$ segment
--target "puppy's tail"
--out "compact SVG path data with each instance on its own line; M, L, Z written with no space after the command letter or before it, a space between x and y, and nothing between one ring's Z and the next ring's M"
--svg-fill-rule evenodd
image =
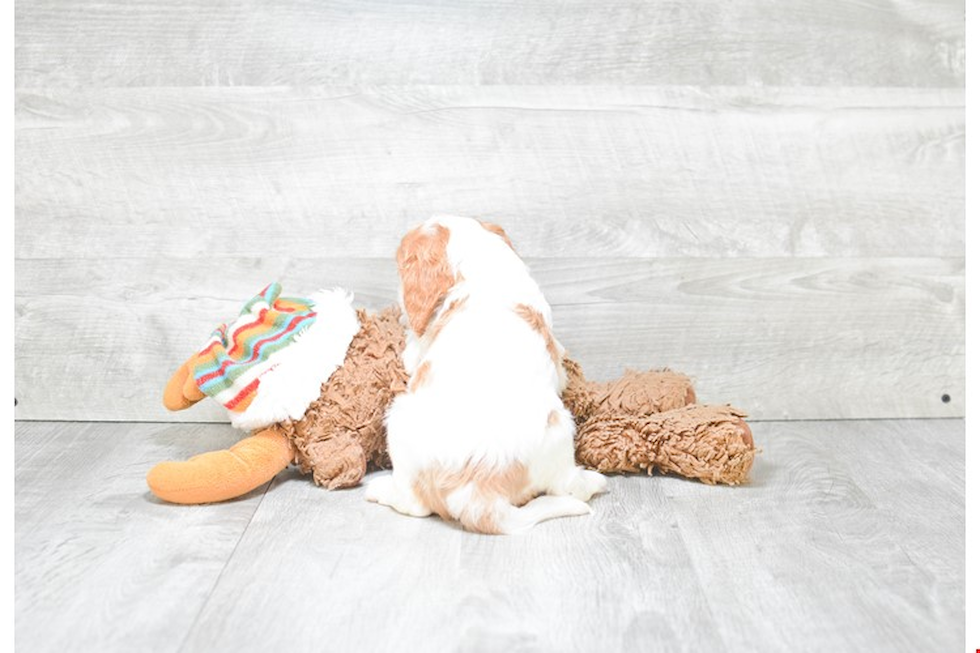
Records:
M491 510L478 515L467 511L460 515L460 521L467 530L487 533L514 534L525 532L540 522L561 517L591 514L592 510L587 503L571 496L554 496L546 495L535 498L519 508L499 498Z

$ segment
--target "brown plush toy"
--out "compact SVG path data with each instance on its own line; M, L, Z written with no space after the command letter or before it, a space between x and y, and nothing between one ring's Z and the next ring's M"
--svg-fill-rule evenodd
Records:
M273 284L248 303L235 324L217 329L208 344L177 370L164 391L164 405L171 410L186 409L209 394L227 407L232 424L253 433L229 449L202 454L182 462L164 462L155 466L146 477L153 494L166 501L184 504L210 503L238 497L265 483L293 462L319 485L332 489L357 485L368 470L389 467L383 417L394 396L405 389L407 377L400 358L406 342L397 306L374 314L351 307L351 296L341 291L319 294L312 300L279 297L279 284ZM576 454L579 464L604 473L670 472L710 483L740 484L746 480L757 450L743 413L729 406L696 405L693 387L686 376L668 371L628 372L613 382L601 383L586 381L577 362L564 359L569 382L562 398L577 421Z

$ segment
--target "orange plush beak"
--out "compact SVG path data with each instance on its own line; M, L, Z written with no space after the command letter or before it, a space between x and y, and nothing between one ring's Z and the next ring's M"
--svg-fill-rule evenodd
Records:
M192 367L197 355L197 353L190 358L172 375L165 388L163 398L163 404L168 410L176 411L188 408L204 398L205 394L197 387L192 371Z

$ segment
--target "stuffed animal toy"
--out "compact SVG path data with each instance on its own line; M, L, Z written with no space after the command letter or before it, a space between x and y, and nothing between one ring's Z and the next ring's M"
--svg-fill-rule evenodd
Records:
M393 398L405 389L408 378L401 361L406 339L399 309L393 306L376 313L354 308L352 295L341 290L322 291L309 299L280 297L280 285L272 284L247 303L235 323L217 328L205 346L176 371L164 389L164 405L171 410L184 410L209 395L225 406L233 426L252 432L229 449L205 453L181 462L161 462L146 476L151 491L162 500L182 504L210 503L236 498L266 483L292 462L318 484L330 489L357 486L368 470L389 467L383 417ZM743 412L732 407L699 405L689 378L670 371L626 372L621 378L605 383L588 381L577 363L566 357L564 363L569 381L562 399L577 421L576 456L580 465L605 473L668 472L710 483L740 484L746 480L757 450Z

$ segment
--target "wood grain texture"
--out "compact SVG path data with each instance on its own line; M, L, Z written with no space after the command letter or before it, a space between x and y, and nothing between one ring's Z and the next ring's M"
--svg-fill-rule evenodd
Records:
M619 375L624 368L670 367L693 375L702 402L738 404L755 419L878 417L950 417L964 414L964 259L806 259L680 259L649 260L597 259L530 259L531 270L553 305L556 335L592 378L603 379ZM227 420L210 400L178 415L164 412L160 397L167 378L204 341L218 323L233 318L245 301L272 280L282 280L286 294L307 295L324 286L351 288L359 304L375 309L396 303L397 277L392 260L275 258L204 260L151 258L147 259L19 260L16 267L15 330L17 417L23 419L172 420Z
M965 434L960 423L924 421L910 422L869 421L760 424L764 453L746 492L733 493L739 504L707 500L703 493L678 484L676 493L668 490L690 558L701 574L709 606L732 651L793 649L903 651L963 649L964 498L963 465Z
M654 483L635 484L622 492L617 484L611 493L592 502L598 514L590 518L558 520L539 526L530 536L507 538L468 535L436 519L410 519L364 500L362 487L324 497L307 479L285 476L271 490L235 555L187 641L187 651L206 651L210 642L274 641L289 649L308 649L313 641L328 637L337 650L379 651L404 650L406 641L413 650L544 651L626 650L642 641L643 626L670 624L658 637L659 643L690 642L699 646L722 643L705 604L695 569L688 563L681 534L669 527L673 516L669 503ZM255 620L249 616L252 609L273 611L289 618ZM303 598L286 613L280 603L283 595ZM248 610L228 609L231 604L253 606Z
M152 465L169 457L184 458L204 450L229 446L237 436L224 426L51 423L19 423L15 430L15 636L19 651L177 651L261 500L261 491L230 504L184 508L162 504L148 493L144 477Z
M964 95L962 89L827 89L604 87L414 87L367 88L23 89L16 94L16 255L20 258L215 257L389 257L407 227L438 211L491 219L505 225L523 255L535 257L771 256L964 256Z
M860 86L961 86L964 81L964 0L843 1L784 0L731 3L719 0L653 2L570 0L419 1L323 2L313 0L204 3L194 0L90 3L77 0L16 3L16 82L19 87L373 84L620 84Z
M671 477L613 477L609 492L593 500L594 515L547 522L522 537L469 535L435 518L414 520L363 500L363 487L329 493L293 471L282 472L261 498L190 509L151 503L142 484L146 467L157 459L183 457L219 444L231 428L124 424L17 424L16 636L24 650L171 651L256 650L597 651L777 651L794 650L889 651L962 650L964 646L964 425L962 420L774 422L755 425L756 440L762 449L749 485L736 488L710 486ZM235 538L234 550L220 543Z

